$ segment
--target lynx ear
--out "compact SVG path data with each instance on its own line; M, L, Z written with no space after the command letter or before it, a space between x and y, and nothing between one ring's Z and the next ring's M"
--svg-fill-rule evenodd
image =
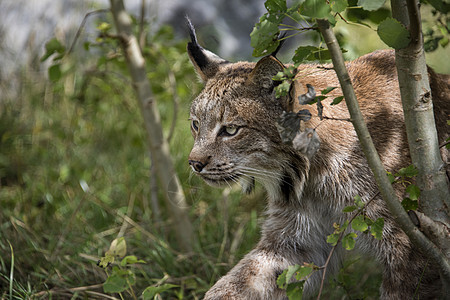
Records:
M219 69L220 65L228 62L215 54L203 48L198 44L194 28L188 17L186 17L188 27L191 40L192 41L188 43L187 48L188 54L191 61L192 62L197 73L205 83L210 77L211 79L216 74Z
M277 73L283 71L284 67L282 63L272 55L264 57L258 61L255 67L251 73L248 80L260 86L265 89L270 89L274 87L273 78Z

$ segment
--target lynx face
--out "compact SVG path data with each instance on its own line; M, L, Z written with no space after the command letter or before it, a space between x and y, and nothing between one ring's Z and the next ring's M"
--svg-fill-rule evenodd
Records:
M252 78L255 65L248 63L230 64L223 65L223 69L208 80L205 88L192 104L190 113L191 131L194 138L194 145L189 158L189 162L194 172L201 177L209 184L219 186L239 181L245 191L250 191L253 185L254 177L266 184L276 181L281 177L283 162L283 149L274 121L282 110L281 106L273 100L272 92L273 86L262 88L255 83Z

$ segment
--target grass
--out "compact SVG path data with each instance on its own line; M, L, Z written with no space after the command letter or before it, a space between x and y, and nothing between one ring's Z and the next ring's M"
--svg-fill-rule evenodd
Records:
M161 113L166 134L171 130L174 111L173 100L175 90L179 97L175 130L170 143L173 158L186 195L191 219L197 236L192 253L180 253L170 226L174 222L166 212L160 191L152 186L151 162L148 153L144 128L137 101L128 80L123 61L111 59L80 59L84 54L66 59L62 65L63 75L59 81L50 82L28 70L19 73L17 95L4 94L0 101L0 299L120 299L118 294L104 294L102 286L108 275L96 264L116 237L124 236L127 243L127 253L147 262L131 268L136 277L135 294L139 296L147 286L167 283L179 286L164 293L163 299L200 299L206 290L256 244L265 203L265 196L261 187L253 195L242 195L238 189L219 190L206 186L199 178L192 176L186 160L192 143L187 119L190 99L201 89L184 51L185 43L174 43L169 29L163 28L157 35L158 42L145 51L149 64L149 76ZM379 279L378 269L371 261L361 259L356 263L345 265L341 273L325 293L327 299L377 298ZM105 54L115 50L114 45L100 43L96 46ZM155 195L161 214L156 214L151 199ZM170 71L175 75L176 85L167 80ZM124 298L132 297L124 292Z

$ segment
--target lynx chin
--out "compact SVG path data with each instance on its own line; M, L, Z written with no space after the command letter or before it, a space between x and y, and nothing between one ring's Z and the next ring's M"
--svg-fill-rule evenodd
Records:
M205 87L193 102L190 110L191 130L195 142L188 159L193 171L209 184L218 187L234 182L241 184L244 193L252 191L256 179L267 189L267 209L261 239L255 248L213 286L205 295L205 299L287 299L285 292L277 287L276 279L289 265L311 263L323 266L331 248L325 238L333 232L333 223L342 224L348 216L341 209L353 203L354 196L359 195L365 203L372 199L367 206L367 214L373 221L382 216L385 221L382 239L378 240L369 234L359 234L356 243L357 249L375 257L383 267L381 299L429 299L436 299L440 291L440 280L436 268L429 263L425 254L418 251L395 223L378 192L372 173L362 152L352 124L344 120L350 117L345 102L330 107L330 101L324 101L323 115L335 120L317 118L316 106L301 107L296 99L307 92L306 84L311 84L317 92L331 86L340 87L331 65L299 65L298 70L301 75L294 85L288 97L277 99L274 92L275 82L271 79L285 67L272 54L256 62L228 62L200 46L197 41L193 27L189 24L191 41L187 46L189 57ZM407 143L393 51L376 51L346 64L365 120L386 170L394 172L411 164ZM315 128L321 145L313 156L307 155L282 142L275 123L284 111L305 109L309 109L313 117L305 124L309 128ZM450 76L436 74L429 68L429 75L439 139L442 143L450 134L445 128L450 109ZM322 275L320 270L306 281L303 295L306 299L313 297L319 287ZM331 275L340 268L343 251L338 247L326 272ZM443 162L449 162L449 153L442 147ZM343 94L338 87L329 94L335 97ZM400 198L404 192L401 187L395 187Z

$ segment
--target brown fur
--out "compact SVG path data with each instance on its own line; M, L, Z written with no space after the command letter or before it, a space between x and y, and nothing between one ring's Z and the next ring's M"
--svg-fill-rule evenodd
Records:
M381 197L376 195L378 191L372 174L362 152L353 125L349 121L323 120L313 116L306 126L316 128L321 141L319 151L310 159L282 142L274 123L287 105L274 97L272 77L284 66L272 57L266 57L256 64L247 62L229 63L207 52L193 42L188 48L191 59L206 86L192 104L191 114L194 145L188 160L195 172L210 184L219 186L238 181L246 192L253 188L253 179L259 180L267 190L268 206L261 239L255 249L248 254L225 276L220 279L206 294L205 299L286 299L286 294L276 286L276 277L290 265L312 262L319 266L323 265L331 248L325 237L333 232L333 222L343 223L347 216L341 211L344 207L353 203L353 197L358 194L364 202L376 197L367 207L367 215L373 219L384 217L385 223L382 241L365 234L358 233L357 248L374 256L385 266L381 293L382 299L412 299L420 282L417 295L422 299L433 299L440 292L438 275L433 267L429 265L427 257L419 252L394 222ZM389 171L395 171L410 164L393 51L377 51L350 62L347 65L362 112L385 168ZM439 75L430 70L430 77L439 141L444 141L449 135L446 124L450 108L448 76ZM313 65L301 65L293 99L306 91L305 84L311 84L318 91L330 86L339 86L335 73L329 66ZM327 99L324 104L324 115L336 119L350 118L345 102L332 107ZM306 282L304 295L307 299L314 294L320 282L321 272L317 272ZM330 264L328 274L338 270L341 257L339 247ZM316 116L315 106L300 107L296 103L294 111L307 108ZM331 96L343 95L339 88L332 91ZM448 151L442 150L444 161L448 162ZM404 192L398 188L399 197Z

